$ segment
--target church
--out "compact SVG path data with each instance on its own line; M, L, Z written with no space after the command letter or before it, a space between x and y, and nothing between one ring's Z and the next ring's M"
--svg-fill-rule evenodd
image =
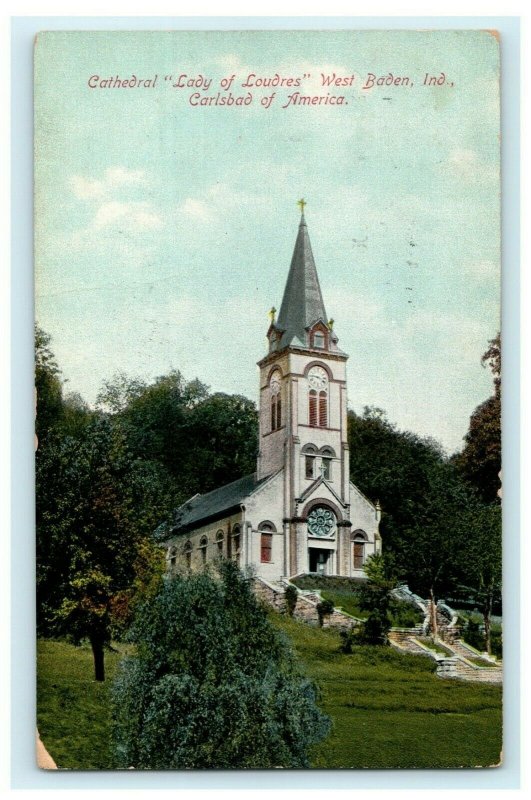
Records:
M346 353L342 351L332 323L326 313L304 214L304 200L300 200L301 218L278 319L271 309L267 353L259 362L259 447L256 472L202 495L195 495L176 510L165 541L168 573L180 569L197 569L220 557L234 559L242 569L251 567L257 576L271 582L309 572L363 578L366 558L381 550L380 509L362 494L350 480L347 417Z

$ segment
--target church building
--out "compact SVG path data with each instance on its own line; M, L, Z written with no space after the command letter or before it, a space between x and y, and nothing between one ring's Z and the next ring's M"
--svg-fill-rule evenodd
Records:
M168 572L181 568L196 569L220 556L234 559L243 570L250 565L258 576L271 582L309 572L363 578L366 558L381 549L379 530L380 510L350 482L347 419L346 353L340 349L333 325L326 314L304 214L304 201L300 201L301 218L278 319L272 308L267 353L259 362L259 449L256 472L203 495L195 495L176 510L165 542Z

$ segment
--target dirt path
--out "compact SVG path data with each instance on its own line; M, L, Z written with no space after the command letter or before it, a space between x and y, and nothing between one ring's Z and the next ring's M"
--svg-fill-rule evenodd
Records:
M38 731L36 733L36 747L37 765L39 768L48 770L53 769L57 769L57 766L53 759L46 749L41 740Z

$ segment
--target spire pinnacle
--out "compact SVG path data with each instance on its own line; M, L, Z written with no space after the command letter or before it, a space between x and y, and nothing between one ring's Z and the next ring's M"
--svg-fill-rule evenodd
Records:
M307 204L307 203L304 198L302 198L297 201L297 204L300 208L301 212L301 216L304 217L304 209Z
M282 332L281 347L294 343L302 347L306 345L308 327L318 320L322 320L325 325L328 319L325 310L307 227L304 218L304 208L306 201L302 199L297 202L301 210L301 219L283 298L276 324L277 329Z

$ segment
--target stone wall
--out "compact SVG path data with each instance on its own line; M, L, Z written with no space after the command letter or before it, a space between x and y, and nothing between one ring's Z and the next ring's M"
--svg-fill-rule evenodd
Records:
M287 613L287 606L285 598L285 585L279 585L270 583L261 578L255 577L253 581L253 591L257 597L280 613ZM297 601L293 613L293 618L298 619L315 626L319 626L319 615L316 607L321 600L319 594L313 592L303 593L298 589ZM340 630L348 630L359 625L360 621L338 609L334 609L333 613L323 619L323 628L330 628Z

